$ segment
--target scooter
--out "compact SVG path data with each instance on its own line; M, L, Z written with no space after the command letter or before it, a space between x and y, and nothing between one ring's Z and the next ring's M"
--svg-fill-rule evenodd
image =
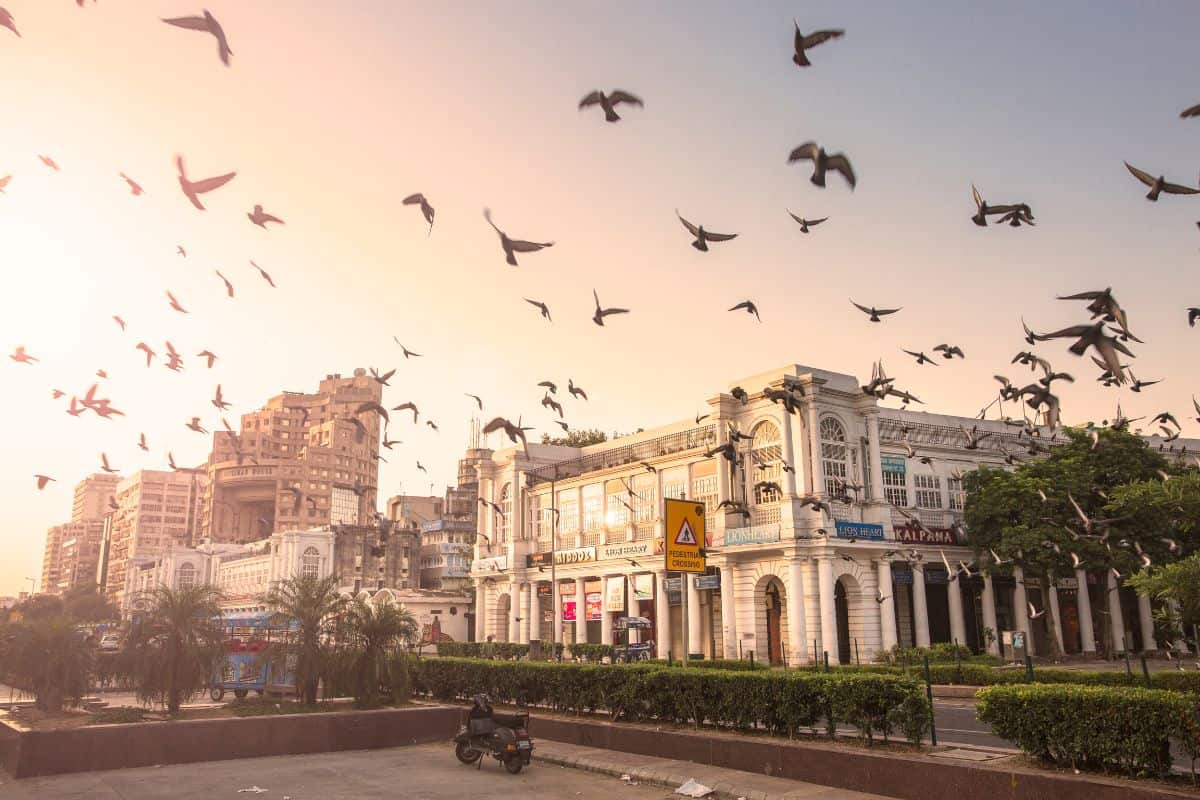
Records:
M495 714L487 694L476 694L467 724L461 727L454 739L456 756L461 763L480 765L485 752L500 761L510 774L517 774L530 763L534 745L528 733L528 714L503 715Z

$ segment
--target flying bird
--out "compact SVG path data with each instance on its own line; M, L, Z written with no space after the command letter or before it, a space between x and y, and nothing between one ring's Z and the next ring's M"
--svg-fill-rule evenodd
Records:
M256 204L251 212L247 212L247 216L253 224L267 230L266 224L269 222L280 224L286 224L283 220L271 214L265 212L262 205Z
M1181 112L1180 117L1185 118L1200 116L1200 105L1194 105Z
M1190 307L1186 309L1187 311L1188 323L1190 327L1195 327L1196 320L1200 317L1200 307Z
M795 31L794 36L794 53L792 59L795 64L800 67L812 66L805 51L820 44L830 40L842 37L846 31L839 29L818 30L806 35L802 34L797 22L794 18Z
M580 102L578 107L580 111L593 105L598 105L604 110L606 120L611 123L619 121L621 118L613 108L621 102L639 107L644 107L643 101L638 97L623 90L617 89L608 94L599 90L595 90L586 95Z
M528 298L522 298L528 303L539 309L541 316L552 322L550 311L547 305L543 302Z
M1036 619L1042 616L1046 613L1046 608L1039 612L1033 604L1032 602L1027 602L1028 608L1028 614L1030 619Z
M197 210L206 210L200 200L199 195L210 192L225 185L237 175L236 171L213 177L193 182L187 177L184 160L181 155L176 155L176 162L178 173L178 178L182 191Z
M214 363L218 358L214 353L209 350L204 350L197 354L197 357L206 359L207 363L206 365L208 369L212 368Z
M535 242L511 239L507 234L499 229L492 220L490 209L484 208L483 215L499 236L502 248L505 254L507 263L513 266L519 266L515 254L519 253L534 252L553 246L554 242Z
M225 410L231 407L231 404L225 401L223 397L221 383L216 386L215 394L211 401L212 405L219 410Z
M101 452L101 469L108 474L116 474L119 470L112 468L105 452Z
M1121 385L1126 379L1125 370L1119 362L1118 352L1128 355L1133 355L1118 338L1107 333L1104 321L1100 320L1090 325L1077 325L1044 335L1046 339L1055 338L1077 338L1076 342L1071 345L1069 351L1080 357L1090 347L1095 348L1116 382Z
M396 411L411 410L413 413L413 423L416 424L419 416L419 410L415 403L409 401L392 408L392 411Z
M568 392L577 399L581 398L586 401L588 400L588 396L584 389L574 384L573 379L569 378L568 383Z
M375 368L371 366L370 372L373 379L382 386L390 386L389 381L396 371L395 369L394 369L382 374Z
M403 356L407 359L411 357L421 357L422 354L411 351L399 342L398 338L394 336L393 339L397 345L401 346L402 350Z
M212 35L217 41L219 58L226 67L230 66L230 57L232 53L225 34L220 24L209 11L205 10L202 17L197 16L173 18L163 18L162 21L170 25L186 29L206 32Z
M737 234L723 234L706 231L703 226L696 226L684 218L680 215L678 209L676 209L677 216L684 227L695 237L695 241L692 242L692 246L703 252L709 251L707 242L718 242L727 241L736 238Z
M117 315L113 315L112 318L119 326L123 332L126 330L126 323L123 318Z
M957 346L946 344L939 344L932 349L936 352L941 352L944 359L950 360L956 355L960 358L965 358L965 355L961 349Z
M187 257L187 252L185 248L181 245L177 245L177 254L185 258Z
M0 193L5 193L4 191L7 186L11 180L12 176L10 175L0 176Z
M146 358L146 366L150 367L152 359L156 356L156 352L148 345L144 342L139 342L134 349L144 351Z
M533 429L529 427L522 427L519 419L517 425L502 417L495 417L485 425L482 432L485 436L496 431L503 431L508 437L513 444L520 442L523 447L527 447L525 432Z
M569 425L565 421L559 420L554 420L555 424L559 425L564 432L569 432Z
M811 219L802 218L787 210L787 212L800 226L801 232L806 234L810 232L810 227L815 226L827 220L828 217L823 218Z
M144 192L143 187L123 172L119 173L119 175L128 185L133 196L141 196Z
M557 394L557 385L553 381L548 380L542 381L537 384L539 387L543 387L547 389L551 394Z
M219 270L214 270L216 275L221 279L225 286L228 298L232 299L235 297L234 287L228 278Z
M972 196L978 210L971 218L974 223L979 226L987 226L987 215L1003 215L1000 222L1007 222L1011 225L1018 226L1023 223L1033 225L1033 217L1030 207L1026 204L1018 204L990 205L984 200L976 187L972 184Z
M748 404L749 398L747 392L741 386L736 386L730 390L730 394L733 398L739 400L743 406L744 405Z
M269 274L252 260L250 260L250 264L258 271L261 276L272 288L277 288L273 280Z
M200 417L192 417L188 423L185 423L185 427L195 432L203 434L207 434L208 432L200 423Z
M711 414L700 414L698 411L695 417L695 424L699 425L703 420L708 418Z
M1167 182L1162 175L1155 177L1131 165L1127 162L1123 162L1133 176L1151 189L1145 197L1151 201L1157 201L1161 191L1170 194L1200 194L1200 189Z
M7 10L0 6L0 26L8 29L20 38L22 36L16 26L13 16Z
M804 160L811 160L815 168L810 179L814 185L824 188L826 184L826 172L830 170L840 173L853 191L856 185L856 177L849 159L842 153L829 154L814 142L809 141L792 150L788 159L789 164Z
M166 295L169 301L169 306L174 310L181 313L190 313L181 306L171 291L166 291Z
M401 203L405 205L419 205L421 212L429 226L428 232L431 233L434 221L435 211L423 194L418 192L405 197Z
M541 401L541 405L544 407L549 408L556 412L560 418L564 417L563 406L552 398L549 393L545 393Z
M386 422L390 424L390 419L387 409L375 401L369 401L360 404L355 410L354 415L356 418L364 413L374 412ZM416 419L415 405L414 407L414 423Z
M902 348L902 352L914 357L918 365L930 364L936 367L939 366L936 361L930 359L927 355L922 352L910 351Z
M49 476L40 474L35 474L37 484L37 488L39 491L44 489L48 483L55 480L55 479Z
M38 155L39 158L45 166L55 171L61 171L59 166L52 157L45 155Z
M728 311L744 310L749 314L753 314L761 324L761 318L757 307L755 303L749 300L745 300L728 309Z
M139 433L138 447L145 452L148 452L149 450L148 444L144 433Z
M893 309L878 309L874 307L867 307L859 304L851 299L852 304L861 311L869 316L869 320L876 323L881 322L880 316L893 314L903 309L902 307Z
M39 361L39 359L28 354L24 346L17 346L13 354L9 355L10 359L18 363L32 364L33 363Z
M604 317L611 315L629 313L629 309L612 307L613 308L602 308L595 288L593 292L595 304L595 309L592 320L597 326L604 326Z
M1131 369L1128 372L1132 382L1130 386L1130 391L1135 392L1139 392L1144 388L1161 382L1161 380L1144 381L1140 379L1137 379Z

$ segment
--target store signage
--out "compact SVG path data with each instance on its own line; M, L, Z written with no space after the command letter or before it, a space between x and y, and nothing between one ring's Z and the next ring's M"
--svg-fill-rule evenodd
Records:
M664 579L664 587L668 600L669 606L676 606L681 605L681 589L682 585L680 577L673 577Z
M562 602L562 618L564 622L576 622L576 601L573 599L564 599Z
M925 526L919 527L913 523L908 522L894 527L897 539L902 542L912 544L950 545L949 546L965 545L953 528L933 527Z
M644 557L648 558L654 554L655 548L653 542L649 540L630 542L622 542L603 545L597 548L597 560L626 559Z
M423 533L436 532L444 529L445 525L445 520L433 520L425 522L420 525L420 531Z
M665 569L674 572L704 573L706 569L706 558L703 551L705 540L705 506L694 501L667 498L665 502Z
M589 546L580 548L552 551L545 551L526 555L526 567L548 566L553 563L559 566L591 562L596 560L596 547Z
M765 525L726 529L724 536L724 545L732 546L768 542L777 542L780 538L780 528L778 524Z
M885 455L880 458L882 472L900 474L902 475L906 473L906 458L902 456L895 456Z
M706 590L719 589L721 584L721 577L718 572L717 574L698 576L693 578L694 587L698 590Z
M650 574L639 574L633 576L633 588L635 601L648 601L653 599L654 583L654 576Z
M501 572L507 569L508 565L508 561L507 556L494 556L475 560L473 563L475 573Z
M1056 580L1056 585L1059 589L1068 590L1078 590L1078 582L1076 578L1060 578Z
M590 592L585 595L586 611L586 621L600 621L603 617L603 594L600 592Z
M551 597L553 593L553 589L551 583L539 582L537 585L537 597L541 598L546 597Z
M622 575L605 577L604 608L605 611L614 612L625 610L626 578Z
M844 539L857 539L873 541L882 541L884 537L883 525L835 520L835 527L836 537Z

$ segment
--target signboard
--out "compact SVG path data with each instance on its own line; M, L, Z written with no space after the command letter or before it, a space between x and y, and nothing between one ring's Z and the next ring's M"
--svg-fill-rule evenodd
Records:
M669 606L676 606L681 605L681 578L677 577L666 578L664 582L664 589L667 595Z
M423 533L436 532L444 529L445 525L445 520L433 520L425 522L420 525L420 531Z
M716 574L697 576L693 578L694 587L698 590L706 590L719 589L721 584L721 575L718 573Z
M603 545L597 549L597 560L628 559L635 559L641 557L648 558L654 555L654 543L648 540L631 542L622 542Z
M880 458L882 472L900 474L902 475L906 473L906 458L902 456L897 456L885 455Z
M727 529L724 534L724 546L732 546L766 542L775 542L780 540L780 528L778 524L764 525Z
M506 570L508 565L507 556L496 556L486 558L478 559L473 562L473 571L477 573L484 572L500 572Z
M634 599L638 601L649 601L653 599L654 583L654 576L650 574L639 574L633 576L633 585Z
M604 610L610 612L625 611L626 579L624 576L610 576L605 579L604 604Z
M596 547L585 547L553 551L545 551L526 555L526 567L549 566L552 562L559 566L591 562L596 560Z
M925 544L955 546L960 545L965 545L953 528L932 527L926 526L919 528L913 523L908 522L894 527L897 539L902 542L912 544Z
M585 609L587 621L600 621L603 617L603 594L600 592L588 592L585 597Z
M668 498L664 500L665 506L665 524L664 528L665 550L665 567L666 571L701 573L706 572L706 559L702 551L705 540L705 505L692 501Z
M1078 590L1078 582L1076 578L1060 578L1056 580L1056 584L1059 589L1066 590Z
M844 539L856 539L872 541L882 541L884 537L883 525L864 523L860 523L836 520L835 525L836 537Z
M550 583L540 582L537 585L537 598L552 597L552 586Z
M562 599L562 618L564 622L576 622L576 601L573 599Z

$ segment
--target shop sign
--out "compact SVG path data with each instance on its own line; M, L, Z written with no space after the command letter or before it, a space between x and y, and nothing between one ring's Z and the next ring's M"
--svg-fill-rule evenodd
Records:
M718 572L717 574L698 576L693 578L694 587L698 590L706 590L719 589L721 584L721 577Z
M563 599L562 604L562 618L564 622L576 622L576 601L573 599Z
M588 592L585 597L586 621L600 621L603 617L603 594L600 592Z
M902 475L906 474L906 458L902 456L897 456L885 455L880 457L881 467L881 471L887 473L901 474Z
M604 606L604 610L611 612L623 611L625 608L625 598L626 578L623 576L610 576L605 578Z
M478 559L473 562L473 572L477 573L498 572L506 570L508 566L508 560L506 555Z
M924 570L925 576L925 583L931 585L941 585L949 583L949 578L947 572L940 568L936 569L928 567Z
M910 544L918 544L952 546L965 545L966 541L962 541L953 528L923 526L919 527L912 523L907 522L901 525L895 526L896 537L899 541Z
M780 528L778 524L765 525L726 529L724 536L724 546L733 546L769 542L777 542L780 538Z
M635 601L648 601L653 599L654 585L654 576L650 574L639 574L633 576L633 588Z
M665 578L664 585L670 607L681 605L681 587L682 585L680 576L679 577Z
M568 565L591 562L596 560L596 547L585 547L553 551L545 551L526 555L526 567L549 566L552 562L558 566Z
M882 541L884 537L883 526L878 524L860 523L836 520L835 525L836 537L844 539L856 539L872 541Z
M540 582L537 585L537 597L541 598L546 597L551 597L553 593L552 585L550 583Z
M1078 582L1076 578L1059 578L1056 582L1057 588L1065 590L1078 590Z
M630 542L622 542L603 545L598 548L597 560L625 559L643 557L647 558L653 555L655 548L653 542L649 540Z

